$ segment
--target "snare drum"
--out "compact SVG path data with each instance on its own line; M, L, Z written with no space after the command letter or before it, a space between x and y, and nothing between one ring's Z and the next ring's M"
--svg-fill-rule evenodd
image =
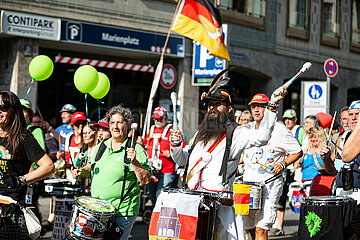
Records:
M111 225L113 222L116 214L115 207L108 202L107 201L85 196L76 198L73 208L71 220L69 230L71 236L76 239L102 239L106 231L110 229Z
M357 208L356 201L349 197L337 196L312 196L304 199L304 201L301 205L300 219L298 232L299 234L299 239L349 239L345 235L348 231L345 229L349 227L354 216L357 212Z
M250 194L249 205L249 209L258 210L262 209L261 208L262 198L262 184L260 183L254 182L236 181L233 183L234 189L234 190L239 187L246 186L250 186ZM233 195L237 194L235 190Z
M45 186L45 192L49 193L50 195L57 196L76 196L81 189L82 188L78 185L72 185L70 181L67 179L46 179L48 180L44 180Z

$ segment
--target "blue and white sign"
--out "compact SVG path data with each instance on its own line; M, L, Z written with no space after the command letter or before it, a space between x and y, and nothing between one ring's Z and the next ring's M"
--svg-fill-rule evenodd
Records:
M308 93L311 99L315 100L319 99L322 95L323 94L323 90L322 87L317 84L313 84L315 85L310 86L309 91Z
M218 58L210 54L210 51L209 51L197 41L194 41L193 56L193 85L196 86L205 85L209 85L212 79L220 72L226 68L226 60ZM223 23L223 31L225 35L225 44L227 41L227 25ZM195 80L198 78L208 78L209 80L202 83Z
M65 20L61 20L61 41L74 42L81 44L92 45L136 51L137 51L161 54L166 38L166 34L161 34L115 27L106 26L81 22ZM184 57L184 37L180 36L170 36L168 42L165 52L166 55L177 57Z
M60 39L60 24L61 22L59 18L50 17L31 14L2 10L1 13L1 32L5 34L32 38L50 40L54 40L56 41Z
M302 81L301 91L302 95L301 100L302 98L301 119L301 123L303 123L304 118L309 115L314 115L318 113L319 112L327 112L328 108L327 103L328 97L329 99L328 92L327 81Z
M193 74L195 78L212 78L216 76L219 72L225 69L225 60L215 57L209 54L211 53L202 45L198 42L194 41L195 42L194 47L194 74Z

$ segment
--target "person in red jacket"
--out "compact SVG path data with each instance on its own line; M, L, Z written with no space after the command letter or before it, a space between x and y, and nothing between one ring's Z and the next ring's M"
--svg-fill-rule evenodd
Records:
M169 131L173 128L171 124L167 124L168 115L166 109L163 107L157 107L154 111L152 116L150 117L154 119L155 124L151 127L144 140L145 149L147 150L148 158L153 174L155 177L148 186L150 193L150 197L154 207L155 206L156 200L162 188L176 188L178 180L178 174L176 174L176 164L170 155L170 144L169 137L171 132Z

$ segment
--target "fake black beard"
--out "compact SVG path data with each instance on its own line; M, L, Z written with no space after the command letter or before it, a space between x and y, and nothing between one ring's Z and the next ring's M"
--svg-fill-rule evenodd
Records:
M195 143L196 145L199 141L203 141L206 145L211 139L218 139L225 133L226 129L226 124L229 116L228 116L227 112L221 112L215 109L206 113L205 117L200 126L196 138ZM217 117L214 117L212 113L217 113Z

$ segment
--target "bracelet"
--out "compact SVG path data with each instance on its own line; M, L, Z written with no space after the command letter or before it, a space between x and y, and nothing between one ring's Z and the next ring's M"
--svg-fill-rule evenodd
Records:
M285 169L286 167L283 162L279 162L278 164L283 168L281 169Z
M278 104L276 103L268 102L268 104L266 108L271 111L275 113L277 112L277 110Z
M286 168L288 165L285 160L283 161L282 161Z
M277 113L277 108L272 107L268 106L266 106L266 110L267 109L272 112Z
M23 176L19 176L19 180L22 187L23 186L26 184L26 178L24 174Z
M49 132L52 128L52 126L50 126L47 131Z

